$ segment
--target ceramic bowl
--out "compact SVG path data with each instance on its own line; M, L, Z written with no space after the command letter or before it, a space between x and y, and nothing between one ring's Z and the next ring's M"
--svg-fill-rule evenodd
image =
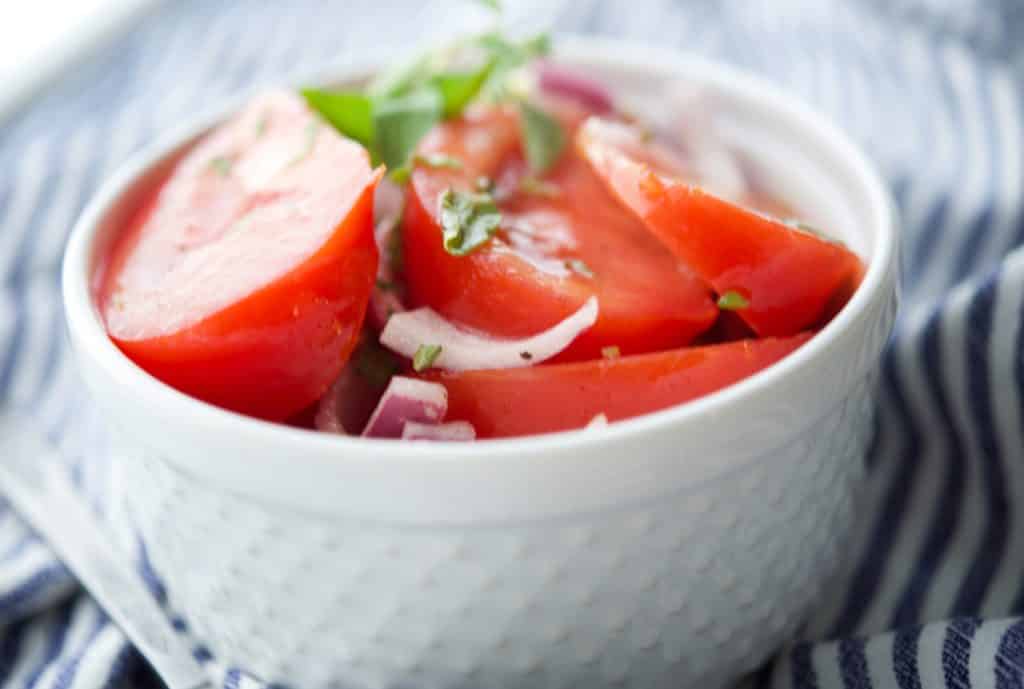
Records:
M176 154L229 108L176 131L121 169L103 188L76 225L64 262L64 295L70 331L80 370L117 439L115 489L123 518L142 541L173 605L218 659L268 681L302 689L420 687L717 687L758 666L793 634L838 564L853 523L872 423L871 383L894 320L897 301L897 247L893 208L883 182L861 153L832 125L768 84L718 64L635 44L589 39L564 39L555 46L555 61L583 68L627 95L657 99L679 80L696 88L715 105L714 122L744 139L767 185L863 256L869 268L862 285L844 310L807 344L771 368L701 400L595 430L469 444L411 443L330 436L253 420L206 405L168 388L133 365L107 338L91 292L91 277L117 231ZM330 74L324 83L343 83L348 74Z

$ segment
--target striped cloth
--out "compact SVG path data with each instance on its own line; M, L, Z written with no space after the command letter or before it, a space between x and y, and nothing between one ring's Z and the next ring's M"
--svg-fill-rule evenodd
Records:
M793 644L752 681L759 686L833 689L967 687L1000 689L1024 686L1024 619L1024 525L1024 249L1022 165L1024 50L1016 40L1024 30L1024 4L1017 0L583 0L556 4L510 2L525 18L563 30L629 37L694 51L762 73L830 115L870 152L891 183L904 217L906 306L883 364L876 437L869 456L871 504L853 544L854 566L833 588ZM461 2L268 0L239 3L196 0L163 4L91 61L71 67L57 85L0 130L0 401L27 410L66 452L76 481L102 513L106 461L103 427L80 387L63 338L57 275L62 246L73 219L100 183L125 156L197 106L327 61L370 62L405 46L471 28L486 19L480 10ZM0 687L50 689L157 686L153 676L118 632L32 535L0 504ZM236 669L221 667L200 644L195 651L225 687L259 686Z

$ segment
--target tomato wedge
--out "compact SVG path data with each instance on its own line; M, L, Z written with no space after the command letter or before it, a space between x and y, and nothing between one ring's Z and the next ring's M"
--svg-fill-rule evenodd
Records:
M859 258L840 244L823 239L814 234L731 204L679 180L666 170L656 168L632 154L606 134L608 128L596 117L581 125L576 139L577 147L608 187L674 255L691 267L720 295L735 291L750 304L737 313L760 336L792 335L817 323L828 314L837 293L845 300L858 284L864 268Z
M411 303L430 306L452 321L497 336L522 337L546 330L578 309L591 296L597 296L600 307L599 321L560 355L560 361L599 357L601 347L615 345L628 354L683 346L712 324L717 312L706 285L662 247L633 215L621 207L571 145L556 165L540 180L529 178L521 150L518 118L512 110L476 107L459 120L443 124L426 137L419 151L424 156L443 153L461 160L461 170L443 169L421 165L414 171L403 228L404 270ZM439 197L449 188L468 191L484 176L494 182L493 194L503 218L497 236L471 254L455 257L444 250L439 219ZM583 116L564 107L556 110L570 134Z
M296 95L276 93L258 98L241 113L212 132L182 158L115 247L105 271L98 295L110 337L132 360L160 380L202 400L257 417L281 421L316 401L338 374L356 342L379 260L372 232L372 197L381 173L372 171L366 151L320 122Z
M749 376L784 357L809 339L809 332L790 337L742 341L601 360L536 366L531 368L429 374L423 377L442 383L449 393L447 418L470 421L481 438L507 437L582 428L597 414L604 413L609 420L618 420L666 408L713 392Z

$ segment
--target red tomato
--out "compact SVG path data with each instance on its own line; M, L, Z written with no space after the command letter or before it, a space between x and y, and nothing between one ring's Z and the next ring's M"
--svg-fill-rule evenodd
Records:
M848 294L859 281L863 266L857 256L841 245L722 200L655 169L603 135L604 129L597 120L590 120L579 129L576 146L622 203L642 219L647 227L675 256L686 263L721 295L734 290L749 302L749 306L737 312L760 336L790 335L816 324L834 308L831 304L836 294Z
M441 125L422 142L421 153L446 153L464 162L461 171L420 166L413 174L403 232L406 277L411 303L432 307L449 319L496 336L521 337L545 330L574 312L593 294L599 299L600 316L595 326L577 339L559 358L567 360L598 357L602 347L616 345L626 354L683 346L711 325L717 313L707 287L653 239L636 218L618 205L586 163L570 148L535 190L520 186L527 170L521 152L518 119L512 111L490 108L472 110L462 119ZM446 189L469 190L484 175L496 182L494 194L502 214L502 227L492 240L468 256L453 256L444 250L439 222L439 197ZM557 110L570 133L583 116L562 107Z
M594 361L544 365L528 368L428 374L424 377L444 384L449 396L447 419L467 420L475 426L479 438L515 436L581 428L601 412L611 420L618 420L666 408L713 392L749 376L784 357L809 339L809 332L792 337L750 340Z
M202 140L178 162L167 180L114 247L98 296L110 336L129 357L154 376L185 393L229 409L267 419L282 420L302 410L320 397L342 368L356 342L377 267L377 252L372 231L372 196L381 173L371 170L366 151L320 122L296 96L281 93L264 96Z

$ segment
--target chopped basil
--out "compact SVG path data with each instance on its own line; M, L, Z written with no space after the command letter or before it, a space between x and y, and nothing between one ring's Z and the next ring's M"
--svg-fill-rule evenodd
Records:
M469 254L490 240L500 225L501 215L492 197L488 194L458 192L450 187L442 195L440 201L440 211L444 248L451 255L462 256Z
M510 41L498 32L485 34L477 39L477 44L494 58L495 62L490 74L481 89L480 94L486 100L499 101L506 99L509 77L513 72L534 58L547 54L550 49L550 37L543 33L519 43Z
M520 104L521 126L525 153L529 166L534 173L541 173L549 169L558 159L565 145L565 135L559 122L542 110L523 100Z
M420 345L414 353L413 362L413 367L415 371L420 372L431 367L443 350L441 345Z
M481 4L497 12L501 12L502 8L500 0L476 0Z
M740 293L734 290L729 290L722 294L717 301L718 308L722 310L733 311L746 309L749 305L749 300Z
M407 163L412 153L422 137L440 121L442 112L442 101L437 91L432 89L423 89L401 97L375 102L373 110L374 134L375 149L379 160L390 168L397 168Z
M460 115L463 111L477 96L498 62L493 57L477 70L465 72L446 72L435 75L429 80L429 85L436 89L440 95L443 103L443 113L445 118L451 118Z
M402 185L406 184L408 182L411 175L411 165L404 165L389 171L388 175L391 180L397 184Z
M569 259L565 261L565 266L570 270L584 277L593 278L594 274L587 264L583 261L579 259Z
M611 360L619 358L621 356L621 352L619 346L612 345L612 346L601 347L601 353L603 358Z
M368 147L372 145L374 138L373 103L366 95L354 92L329 92L316 89L303 89L302 94L309 105L342 134L359 142Z
M387 385L391 377L397 373L399 369L398 361L391 353L378 345L365 340L364 343L359 349L355 358L355 369L358 374L375 388L382 389Z
M523 192L531 195L549 198L558 198L561 194L561 190L557 185L551 182L540 179L533 175L525 175L520 182L520 188Z
M458 158L446 154L438 153L418 155L413 156L413 165L418 165L438 169L462 170L463 166L463 162Z
M221 176L228 176L230 173L234 162L231 158L224 156L217 156L211 160L209 166Z
M532 360L533 356L531 352L527 351L523 351L519 353L522 359L527 361Z

